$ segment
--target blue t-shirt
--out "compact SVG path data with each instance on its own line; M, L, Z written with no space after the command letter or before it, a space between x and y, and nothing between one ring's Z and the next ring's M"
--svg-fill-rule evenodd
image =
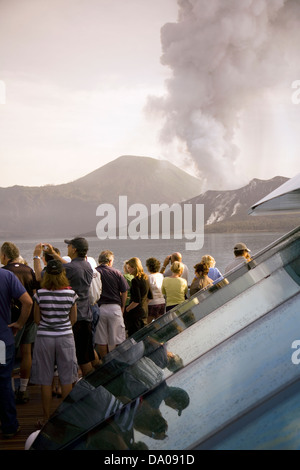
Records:
M0 340L4 342L6 345L10 345L14 343L14 336L12 330L8 326L11 322L11 303L12 299L18 299L26 292L25 288L16 276L16 275L9 271L1 268L0 271L0 336Z
M222 274L221 273L218 268L212 267L209 269L208 276L208 277L214 281L214 285L215 284L217 280L218 282L222 280L223 278Z

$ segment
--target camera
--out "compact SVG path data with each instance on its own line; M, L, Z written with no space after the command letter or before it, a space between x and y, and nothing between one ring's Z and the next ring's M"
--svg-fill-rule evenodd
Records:
M47 251L48 250L48 246L43 244L42 247L44 251Z

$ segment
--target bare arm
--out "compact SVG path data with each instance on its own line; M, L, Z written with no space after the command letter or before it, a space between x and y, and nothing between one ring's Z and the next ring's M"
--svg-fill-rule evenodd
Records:
M127 291L123 292L125 293L121 293L121 309L123 313L124 313L126 301L127 299Z
M35 302L34 309L34 322L37 324L39 324L41 319L40 308L38 304L36 303Z
M33 302L31 298L27 292L25 292L18 299L21 303L22 304L21 311L20 315L17 321L8 325L8 327L12 328L14 336L23 326L24 326L30 314Z
M77 305L78 304L74 303L70 311L69 316L71 323L72 326L76 323L77 319Z
M42 273L42 269L41 258L43 249L42 248L42 243L40 243L36 245L33 253L33 262L34 270L36 278L37 281L40 282L42 278L41 273Z
M139 303L133 302L132 302L126 307L126 311L128 312L133 309L139 305Z
M165 259L163 263L163 265L160 270L160 274L161 273L163 274L165 271L167 267L171 260L171 255L168 255Z

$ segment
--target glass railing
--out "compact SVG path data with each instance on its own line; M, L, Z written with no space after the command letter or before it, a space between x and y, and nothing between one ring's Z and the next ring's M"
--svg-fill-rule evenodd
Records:
M300 385L300 380L298 380L255 407L248 413L238 419L210 438L206 439L199 445L195 447L198 450L287 450L300 450L299 433L300 411L299 403Z
M218 285L197 293L182 304L139 331L106 356L105 362L92 373L79 381L42 430L31 448L40 449L61 449L65 448L104 449L142 448L155 449L182 449L193 448L241 414L294 380L297 375L295 367L287 357L290 352L292 337L300 325L294 310L299 311L300 271L300 228L297 228L254 256L252 262L233 271ZM264 395L255 394L252 388L253 383L257 385L262 376L272 372L264 355L266 349L268 357L276 357L284 372L280 371L281 382L269 390L265 382L258 384ZM258 377L252 370L254 366L259 373ZM219 406L213 403L217 398L220 402ZM195 425L194 420L199 420L201 425ZM247 370L250 362L252 371ZM264 329L265 321L269 330Z

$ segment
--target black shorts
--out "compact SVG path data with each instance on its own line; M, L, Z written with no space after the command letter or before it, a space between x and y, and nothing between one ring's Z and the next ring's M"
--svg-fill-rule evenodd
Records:
M87 364L95 359L93 343L93 339L92 326L91 322L85 321L78 321L74 324L73 329L74 337L76 349L76 353L78 364L81 365Z
M135 332L139 330L145 326L145 311L139 306L134 308L128 312L125 310L124 314L124 318L125 326L127 330L129 336L133 335Z

